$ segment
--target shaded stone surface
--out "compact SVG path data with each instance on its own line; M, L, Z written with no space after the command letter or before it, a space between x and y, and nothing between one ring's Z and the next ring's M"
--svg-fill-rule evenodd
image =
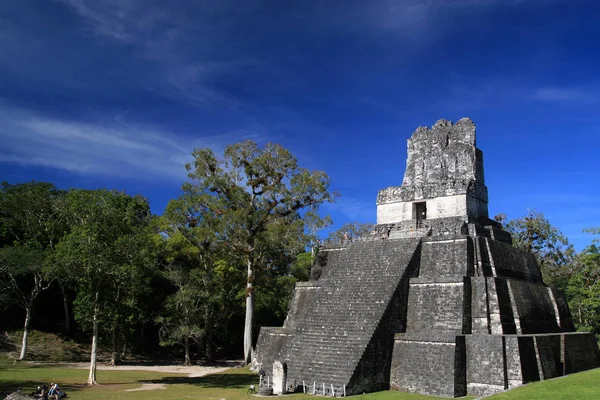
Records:
M486 395L534 381L551 378L600 366L600 359L594 334L576 333L564 294L545 285L535 256L512 247L512 238L498 223L489 219L487 212L487 189L484 182L482 152L475 147L475 125L467 118L454 123L440 119L431 129L418 128L409 141L407 167L402 186L384 189L377 195L378 225L362 240L332 247L322 247L312 269L310 282L297 283L284 327L262 327L258 341L255 362L269 367L276 360L286 360L288 367L287 388L306 388L318 395L348 395L390 388L403 391L442 396Z

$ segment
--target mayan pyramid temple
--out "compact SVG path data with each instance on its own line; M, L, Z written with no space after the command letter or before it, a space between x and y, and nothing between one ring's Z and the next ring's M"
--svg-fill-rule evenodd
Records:
M466 118L454 123L441 119L431 128L419 127L408 141L408 159L402 185L380 190L377 199L377 226L367 237L336 245L324 245L317 254L309 282L297 282L284 327L263 327L259 336L254 361L262 373L260 390L271 389L276 393L300 391L317 395L338 397L388 389L449 397L490 394L532 382L556 377L600 366L598 347L592 333L575 333L568 306L562 293L545 285L534 255L513 247L511 235L488 216L488 192L484 181L483 152L476 147L475 124Z

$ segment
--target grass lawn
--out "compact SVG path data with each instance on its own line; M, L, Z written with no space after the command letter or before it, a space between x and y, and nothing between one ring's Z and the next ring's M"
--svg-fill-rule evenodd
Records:
M17 363L5 357L0 356L0 392L9 391L19 388L26 394L33 391L41 383L49 384L55 381L69 394L69 398L97 400L110 399L183 399L224 400L258 399L246 393L250 384L258 385L258 376L243 368L230 369L222 373L195 378L179 374L142 371L110 371L98 370L97 375L99 385L91 387L85 386L88 370L69 368L63 365L52 365ZM396 392L381 392L351 397L358 400L408 400L437 399L434 397ZM163 383L167 389L129 392L125 390L142 387L142 383ZM300 394L285 396L292 400L315 400L315 396Z
M545 381L531 383L525 386L489 397L490 400L529 400L546 399L575 400L600 399L600 368L549 380Z
M54 381L58 382L67 392L72 399L92 399L97 400L112 399L185 399L224 400L257 399L247 393L248 386L258 382L257 376L253 374L247 369L231 369L222 373L196 378L190 378L180 374L125 370L119 371L98 371L99 386L89 387L84 384L87 378L88 370L69 368L63 365L48 365L17 363L5 357L0 356L0 392L21 388L24 393L32 392L36 386L43 382L49 384ZM600 369L599 369L549 381L534 383L518 389L491 397L490 400L551 399L600 399ZM436 399L433 397L389 391L356 396L351 397L358 400L403 400ZM136 391L130 392L125 390L141 387L143 383L161 383L167 388L148 391ZM315 400L313 396L301 394L285 396L292 400Z

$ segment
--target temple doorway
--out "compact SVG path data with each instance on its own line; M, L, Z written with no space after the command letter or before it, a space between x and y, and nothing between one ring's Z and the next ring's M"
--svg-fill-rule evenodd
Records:
M414 205L415 217L417 221L421 221L427 219L427 215L426 202L420 202L418 203L414 203Z

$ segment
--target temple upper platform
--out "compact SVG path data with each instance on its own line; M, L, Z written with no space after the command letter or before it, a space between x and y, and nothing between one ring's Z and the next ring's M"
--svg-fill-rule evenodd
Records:
M483 217L488 218L488 195L484 180L483 153L476 146L476 126L470 119L464 118L454 123L442 119L430 128L419 126L408 141L408 154L405 173L401 186L390 187L379 191L377 199L377 224L387 224L405 221L457 217L462 217L467 222Z

